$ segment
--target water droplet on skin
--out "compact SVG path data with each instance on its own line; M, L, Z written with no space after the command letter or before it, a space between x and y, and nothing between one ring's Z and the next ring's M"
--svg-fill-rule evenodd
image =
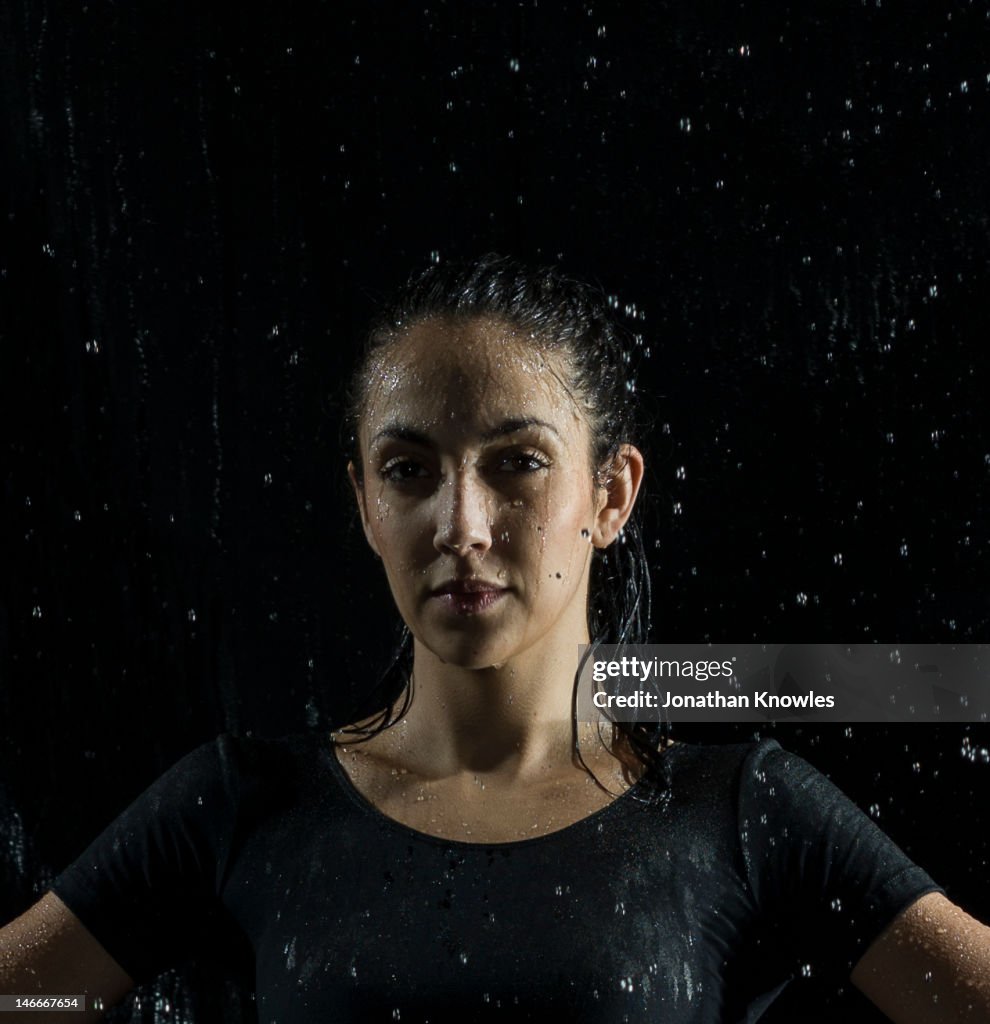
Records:
M582 529L581 534L582 538L586 539L590 539L591 535L589 529ZM990 456L987 457L990 459Z

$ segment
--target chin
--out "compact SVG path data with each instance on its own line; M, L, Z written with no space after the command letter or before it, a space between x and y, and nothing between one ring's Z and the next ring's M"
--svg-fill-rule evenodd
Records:
M420 642L442 663L473 670L480 670L500 666L512 657L516 650L503 643L472 643L466 638L448 639L437 642L432 638L428 639L420 638Z

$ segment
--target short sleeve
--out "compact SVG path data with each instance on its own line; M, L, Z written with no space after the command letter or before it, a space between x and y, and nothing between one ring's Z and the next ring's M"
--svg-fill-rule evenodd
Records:
M51 888L138 985L188 958L220 917L219 893L235 826L238 792L235 739L226 733L188 753L160 777L90 844L54 881Z
M745 758L740 783L739 832L749 883L762 919L772 922L777 938L791 954L826 971L846 976L870 944L901 911L927 892L945 892L827 778L801 757L783 750L775 740L764 740Z

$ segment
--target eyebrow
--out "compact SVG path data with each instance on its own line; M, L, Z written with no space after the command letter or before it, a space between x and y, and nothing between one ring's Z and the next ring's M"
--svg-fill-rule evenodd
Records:
M510 418L490 429L483 432L480 436L481 441L486 443L532 427L542 428L560 437L559 432L553 425L539 418ZM393 423L380 430L372 440L373 444L384 438L405 441L429 447L435 444L428 435L410 426L399 423Z

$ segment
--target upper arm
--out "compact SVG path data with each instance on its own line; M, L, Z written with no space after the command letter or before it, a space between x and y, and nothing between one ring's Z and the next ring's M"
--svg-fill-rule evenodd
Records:
M119 1001L134 986L134 982L61 900L52 892L48 892L22 915L0 930L0 994L86 995L86 1012L72 1014L72 1021L88 1022L100 1020L105 1010ZM31 1011L31 1021L66 1021L65 1012ZM94 1004L103 1008L92 1009Z
M934 1024L990 1020L990 929L966 913L940 893L930 893L920 898L903 911L871 945L852 971L851 980L873 1003L897 1024Z

